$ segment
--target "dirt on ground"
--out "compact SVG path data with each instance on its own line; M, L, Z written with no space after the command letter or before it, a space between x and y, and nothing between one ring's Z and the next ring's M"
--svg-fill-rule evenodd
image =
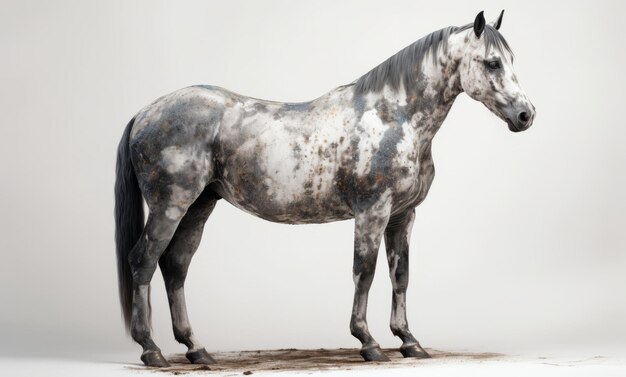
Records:
M505 355L494 353L472 353L448 352L426 349L433 359L425 359L403 358L398 349L383 349L384 353L390 358L390 362L364 362L359 353L359 349L318 349L314 350L283 349L277 350L226 352L216 352L210 353L217 363L212 365L198 365L189 363L184 354L178 354L166 357L172 366L165 368L130 367L130 369L177 375L196 373L239 375L249 375L262 371L293 371L328 370L348 370L362 368L386 368L405 367L445 359L462 361L467 360L497 359Z

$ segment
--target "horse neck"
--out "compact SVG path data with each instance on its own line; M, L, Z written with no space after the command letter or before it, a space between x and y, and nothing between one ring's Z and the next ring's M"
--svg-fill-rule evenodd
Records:
M417 132L419 140L415 140L421 144L431 141L446 117L457 96L463 91L458 70L459 63L463 50L460 45L464 41L457 35L451 35L448 42L449 46L448 51L439 50L436 57L427 56L421 66L417 75L417 83L411 88L402 87L395 91L384 91L383 95L391 99L406 104L406 118Z

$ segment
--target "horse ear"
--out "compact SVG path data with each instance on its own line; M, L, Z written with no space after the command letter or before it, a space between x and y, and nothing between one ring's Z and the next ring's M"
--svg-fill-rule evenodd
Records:
M484 16L484 11L482 11L476 16L473 27L475 34L479 39L485 27L486 22Z
M494 23L494 28L498 31L502 23L503 16L504 10L502 10L498 18Z

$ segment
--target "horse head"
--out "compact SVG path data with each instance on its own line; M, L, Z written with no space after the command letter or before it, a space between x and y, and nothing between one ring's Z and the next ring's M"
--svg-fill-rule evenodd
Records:
M465 50L459 63L461 85L464 91L472 98L483 103L491 111L506 122L510 130L514 132L524 131L532 125L535 115L535 108L530 101L518 82L513 65L513 54L507 42L499 31L502 23L503 10L496 21L491 24L486 24L482 10L477 16L473 24L468 25L468 34L465 39Z

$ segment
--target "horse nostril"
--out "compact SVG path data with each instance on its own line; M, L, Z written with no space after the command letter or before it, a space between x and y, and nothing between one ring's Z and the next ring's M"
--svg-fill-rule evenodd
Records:
M530 120L530 117L528 113L524 111L524 112L519 113L518 118L518 120L525 124L526 123Z

